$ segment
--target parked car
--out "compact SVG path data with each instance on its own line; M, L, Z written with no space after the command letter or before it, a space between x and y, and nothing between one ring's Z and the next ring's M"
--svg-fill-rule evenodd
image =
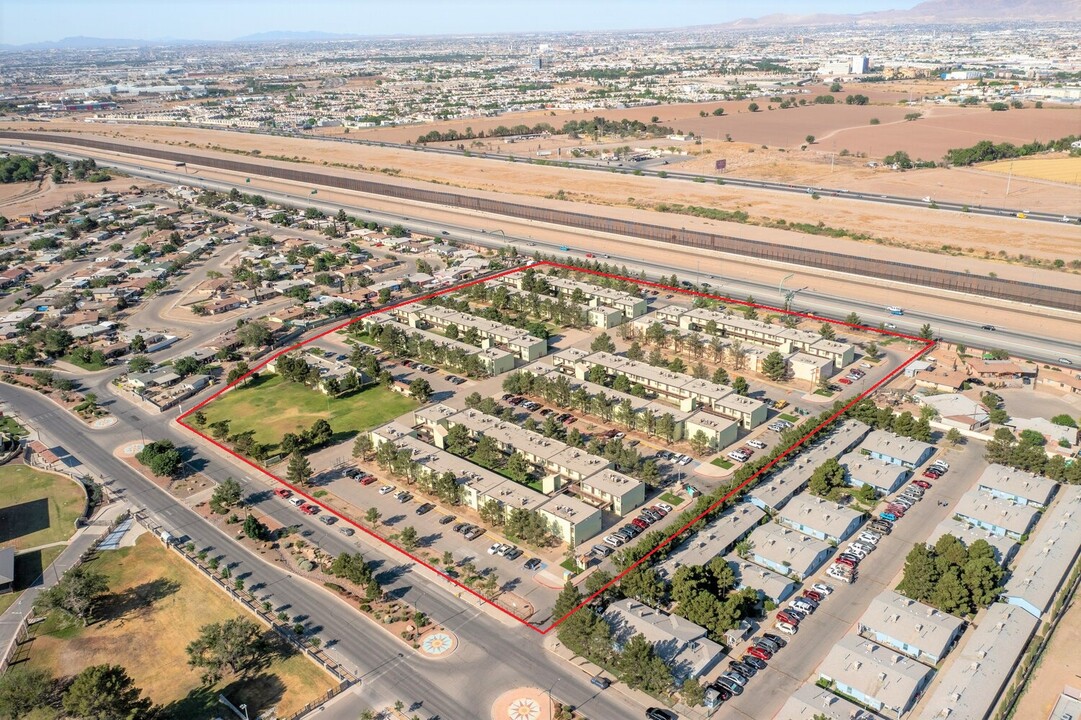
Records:
M503 553L503 557L511 561L515 560L523 554L523 552L521 549L511 546Z
M640 518L637 517L631 520L631 524L637 528L641 530L645 530L649 527L649 523Z
M467 540L474 540L482 536L485 532L483 528L478 527L474 526L468 531L464 535Z
M452 515L444 515L439 521L439 525L445 525L449 524L454 521L456 517Z
M608 688L611 684L610 680L601 676L593 676L589 682L603 690Z
M771 659L775 651L770 650L769 647L764 644L749 647L746 654L757 659L764 661ZM776 647L776 645L767 640L763 641Z
M767 447L766 443L756 439L747 440L747 444L755 448L760 449L764 449Z
M860 559L858 556L847 553L843 553L838 555L835 561L843 564L847 564L851 567L855 567L859 565Z
M841 378L837 378L837 382L838 382L844 385L848 385L852 384L852 380L847 377L839 377Z
M379 490L379 495L385 495L391 492L395 489L394 486L388 485L383 485Z
M806 600L808 599L800 597L790 602L789 607L786 611L793 610L809 615L813 613L816 608L817 607Z
M531 571L539 569L542 565L542 561L538 558L531 558L524 563L523 568Z
M945 470L949 470L951 464L941 459L935 461L932 465L932 467L940 467ZM998 396L998 397L1001 402L1001 396Z
M613 552L612 548L601 544L596 545L592 546L592 551L594 555L597 555L602 558L606 558Z
M883 512L879 514L880 518L891 522L896 520L899 518L896 514L889 512Z
M672 512L673 507L666 503L660 502L655 506L666 513Z
M765 660L755 655L751 654L749 649L747 654L742 655L740 661L758 670L765 670L768 666ZM751 648L761 653L765 652L758 648Z
M799 625L800 619L793 613L791 613L787 610L781 610L777 615L778 620L790 623L794 625Z
M738 660L731 660L728 665L730 673L731 671L747 679L754 677L757 673L757 668L748 665Z
M811 589L803 590L802 596L811 600L817 603L821 603L825 599L825 595L815 590Z
M761 636L765 639L777 645L781 648L783 648L787 645L787 641L784 638L771 633L766 632Z
M659 505L655 505L650 507L652 511L662 518L668 514L668 511L663 509Z
M351 527L345 526L341 526L337 531L347 537L355 535L355 530Z
M924 480L917 479L912 481L912 485L913 485L924 490L928 490L932 487L931 483Z
M337 517L330 515L323 515L318 518L324 524L329 526L334 524L337 520Z
M645 717L649 720L678 720L678 716L674 713L666 709L651 707L646 710Z
M418 515L423 515L429 512L434 509L435 505L431 503L424 503L417 507L414 513Z
M748 678L739 673L728 670L720 676L719 680L727 679L743 687L748 683Z
M833 588L831 586L821 583L814 583L812 586L812 590L825 596L829 596L833 592Z
M776 623L776 627L779 632L789 635L795 635L797 631L797 626L787 622L782 621Z
M716 684L726 689L731 693L735 695L741 695L743 692L743 687L738 683L722 675L722 676L717 679Z
M867 555L866 551L856 547L849 545L845 550L844 554L853 556L860 560L865 559Z
M314 515L318 513L320 509L319 507L313 504L305 504L300 506L300 510L306 514L310 515Z
M714 690L718 695L719 701L723 703L729 700L733 697L733 692L725 686L715 683L708 686L708 689Z
M370 485L376 482L378 479L371 475L367 475L358 479L360 484L364 486Z
M869 530L861 533L858 537L858 541L869 544L875 547L882 536L878 533Z
M293 493L289 490L284 488L279 488L274 491L274 494L278 496L283 499L287 499L291 497Z
M489 555L495 555L501 551L505 546L501 543L495 543L489 547L488 551L487 551Z

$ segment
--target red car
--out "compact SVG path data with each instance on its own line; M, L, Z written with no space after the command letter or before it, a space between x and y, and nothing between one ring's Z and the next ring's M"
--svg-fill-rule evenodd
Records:
M369 485L376 482L376 477L368 475L358 481L363 485Z
M844 385L849 385L853 382L846 377L842 377L837 379L837 383L838 382Z
M784 611L780 611L776 616L778 620L788 623L797 627L800 621L801 620L795 616Z
M837 557L833 562L845 565L851 568L855 568L857 564L856 562L848 558L842 557Z
M887 510L895 515L899 518L904 516L906 509L904 506L890 504L892 505L887 506Z
M284 499L287 499L292 496L292 492L290 490L283 488L279 488L274 491L274 494Z
M314 515L318 513L320 509L319 507L313 504L305 504L300 507L300 510L306 514L310 515Z
M641 530L645 530L650 526L646 522L638 518L634 518L630 523Z
M757 658L764 661L769 661L772 657L772 653L759 646L753 646L747 649L746 654Z
M916 486L926 490L931 488L931 484L923 480L915 480L911 483Z
M596 256L592 253L586 253L585 257L588 258L593 258Z
M805 590L802 594L803 596L812 600L816 602L820 603L824 600L824 596L820 593L816 591L812 590Z

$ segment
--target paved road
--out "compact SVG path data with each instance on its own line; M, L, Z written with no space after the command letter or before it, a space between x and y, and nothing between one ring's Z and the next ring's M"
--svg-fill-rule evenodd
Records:
M936 336L982 348L1001 348L1014 355L1040 362L1058 363L1062 357L1081 367L1081 343L1074 337L1053 338L1029 334L1022 328L998 328L986 331L981 325L961 318L909 311L902 317L892 316L883 306L852 298L835 296L804 288L798 291L793 309L802 312L812 311L826 317L843 319L855 311L865 324L891 323L899 333L916 334L925 323L931 325ZM485 232L483 218L468 225L432 222L408 215L389 214L337 203L325 203L313 197L263 191L268 200L298 207L314 206L332 214L343 208L349 212L385 224L404 223L412 229L438 236L445 231L456 237L481 246L496 248L513 244L524 252L585 257L586 250L574 248L562 252L559 245L530 238ZM645 262L629 255L612 254L604 259L626 265L633 271L644 270L652 276L667 278L674 274L697 282L711 282L710 291L736 298L749 296L773 298L778 289L774 285L690 272L687 267ZM183 174L150 169L136 163L109 161L112 165L138 176L170 183L179 183L227 191L235 187L245 191L243 186ZM897 302L904 307L903 293Z
M281 522L302 524L313 533L308 539L332 553L361 550L376 565L386 590L409 601L462 638L462 646L448 659L423 660L331 594L263 560L202 519L183 504L114 457L113 448L140 440L140 431L149 437L173 439L179 445L190 444L191 435L170 425L167 416L153 417L133 408L125 409L119 399L111 409L121 422L109 430L94 432L38 393L5 385L2 394L40 433L45 444L64 447L133 506L144 508L174 535L223 557L221 562L234 565L233 574L260 588L257 596L271 600L277 608L308 617L305 621L362 681L357 700L359 707L423 701L425 712L455 719L486 718L492 701L504 691L520 686L556 687L555 697L577 706L595 720L637 718L643 710L611 690L601 694L585 677L542 649L541 636L513 621L500 621L470 602L458 600L425 576L374 547L363 546L301 516L272 497L263 484L241 474L243 470L207 453L200 470L215 478L238 477L254 497L255 505ZM478 669L483 668L483 678L478 680Z

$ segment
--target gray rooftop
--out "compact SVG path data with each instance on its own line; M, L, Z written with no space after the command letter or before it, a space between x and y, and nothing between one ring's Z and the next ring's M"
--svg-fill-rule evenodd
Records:
M739 503L725 511L673 550L662 564L657 565L657 572L664 577L671 577L679 567L686 565L703 565L707 563L752 530L765 515L762 510L748 503Z
M739 587L749 587L760 591L766 596L775 601L786 594L790 587L796 585L795 581L785 576L741 558L735 554L728 554L725 558L735 575Z
M749 536L749 540L752 544L752 553L777 564L785 564L801 576L805 576L812 568L820 553L827 551L832 547L828 543L774 523L758 526Z
M995 602L990 606L977 626L971 629L950 665L943 670L936 679L929 697L924 704L922 718L929 720L984 720L989 717L1012 673L1015 665L1039 623L1038 619L1018 607Z
M795 692L791 694L779 712L774 716L772 720L813 720L823 715L830 720L873 720L881 717L880 716L852 702L814 684L808 682L800 686Z
M904 476L909 472L906 468L870 457L859 452L849 452L839 457L839 463L844 466L851 480L881 488L891 488Z
M899 459L910 464L915 464L919 462L921 457L926 450L933 447L927 443L907 438L882 430L874 430L868 434L861 445L862 449Z
M918 649L921 653L925 653L940 659L944 657L949 646L958 630L963 624L963 620L890 590L885 590L874 598L858 621L861 632L865 629L883 634Z
M888 708L904 708L915 695L921 682L933 670L888 648L849 633L835 644L818 668L818 674L843 683L860 691L865 695L879 700Z
M1047 478L1006 466L994 464L987 467L976 482L976 487L997 491L1025 499L1032 503L1044 506L1049 504L1057 488L1057 483Z
M1023 599L1041 611L1047 611L1059 586L1077 558L1081 542L1081 486L1065 485L1060 488L1057 499L1045 515L1022 550L1011 577L1006 584L1004 595Z
M861 517L862 513L842 506L829 500L806 493L802 493L790 499L783 509L778 512L777 517L802 525L822 533L828 537L840 538L855 520Z
M929 537L929 542L933 545L943 536L949 534L959 539L967 548L978 540L983 540L990 544L1000 565L1005 566L1019 545L1016 541L1009 537L992 534L988 531L949 517L943 520L935 529Z
M970 517L1020 535L1028 532L1034 521L1040 510L1032 506L1019 504L1002 498L998 498L983 490L974 487L961 497L954 509L955 514L965 517Z

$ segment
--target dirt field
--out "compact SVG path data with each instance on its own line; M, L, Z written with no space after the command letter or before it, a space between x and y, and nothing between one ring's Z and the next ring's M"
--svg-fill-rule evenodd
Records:
M238 606L177 556L169 552L151 534L143 534L132 547L103 552L90 566L109 577L110 594L101 610L99 620L86 629L49 618L29 649L30 665L45 668L57 676L72 675L93 664L116 663L123 665L147 697L165 706L167 717L188 720L219 717L217 693L224 692L235 703L247 703L252 717L276 705L278 716L288 715L328 690L334 683L323 670L300 655L267 654L266 663L243 679L230 678L209 687L201 686L199 672L188 666L185 648L202 624L221 621L239 615Z
M66 182L57 186L48 178L41 182L25 183L16 183L0 185L0 214L12 218L59 206L74 201L78 195L93 196L107 189L118 190L137 185L145 189L158 186L150 181L125 177L115 177L112 181L101 183L75 182Z
M378 176L381 180L416 185L412 180L497 193L514 193L535 198L551 197L562 189L568 199L603 206L632 206L645 211L661 203L674 202L748 212L755 220L780 219L817 222L874 235L879 245L940 250L944 244L956 248L960 254L983 258L1001 252L1068 261L1081 258L1081 235L1076 226L1027 222L1013 218L988 218L857 202L827 196L817 201L805 195L780 194L706 183L698 184L613 174L600 183L596 174L562 168L448 156L417 155L414 151L356 146L345 146L313 140L271 137L189 128L115 126L79 126L80 132L195 148L226 147L248 151L259 150L263 157L293 157L316 164L342 164L356 170L391 170ZM1001 175L965 170L940 170L933 196L942 200L954 199L976 205L998 201L992 191L978 190L984 177L990 187L1005 185ZM1010 199L1028 209L1050 209L1055 212L1076 212L1078 189L1064 185L1049 188L1047 182L1013 179ZM700 220L693 217L648 214L649 221L709 229L751 237L780 237L779 232L751 226ZM924 171L900 173L882 171L881 191L916 195L927 193ZM846 239L831 241L831 249L862 253L861 244ZM1002 262L982 271L971 265L963 269L973 272L999 271ZM580 209L579 205L550 201L564 207ZM803 235L797 242L805 243L817 240Z
M1002 161L981 166L982 171L1010 174L1061 183L1067 183L1075 185L1081 185L1081 157L1062 157L1060 158L1037 158Z
M1059 625L1027 690L1017 706L1013 717L1020 719L1035 718L1048 718L1053 707L1065 685L1077 686L1081 670L1081 654L1077 650L1081 640L1081 603L1075 598Z

